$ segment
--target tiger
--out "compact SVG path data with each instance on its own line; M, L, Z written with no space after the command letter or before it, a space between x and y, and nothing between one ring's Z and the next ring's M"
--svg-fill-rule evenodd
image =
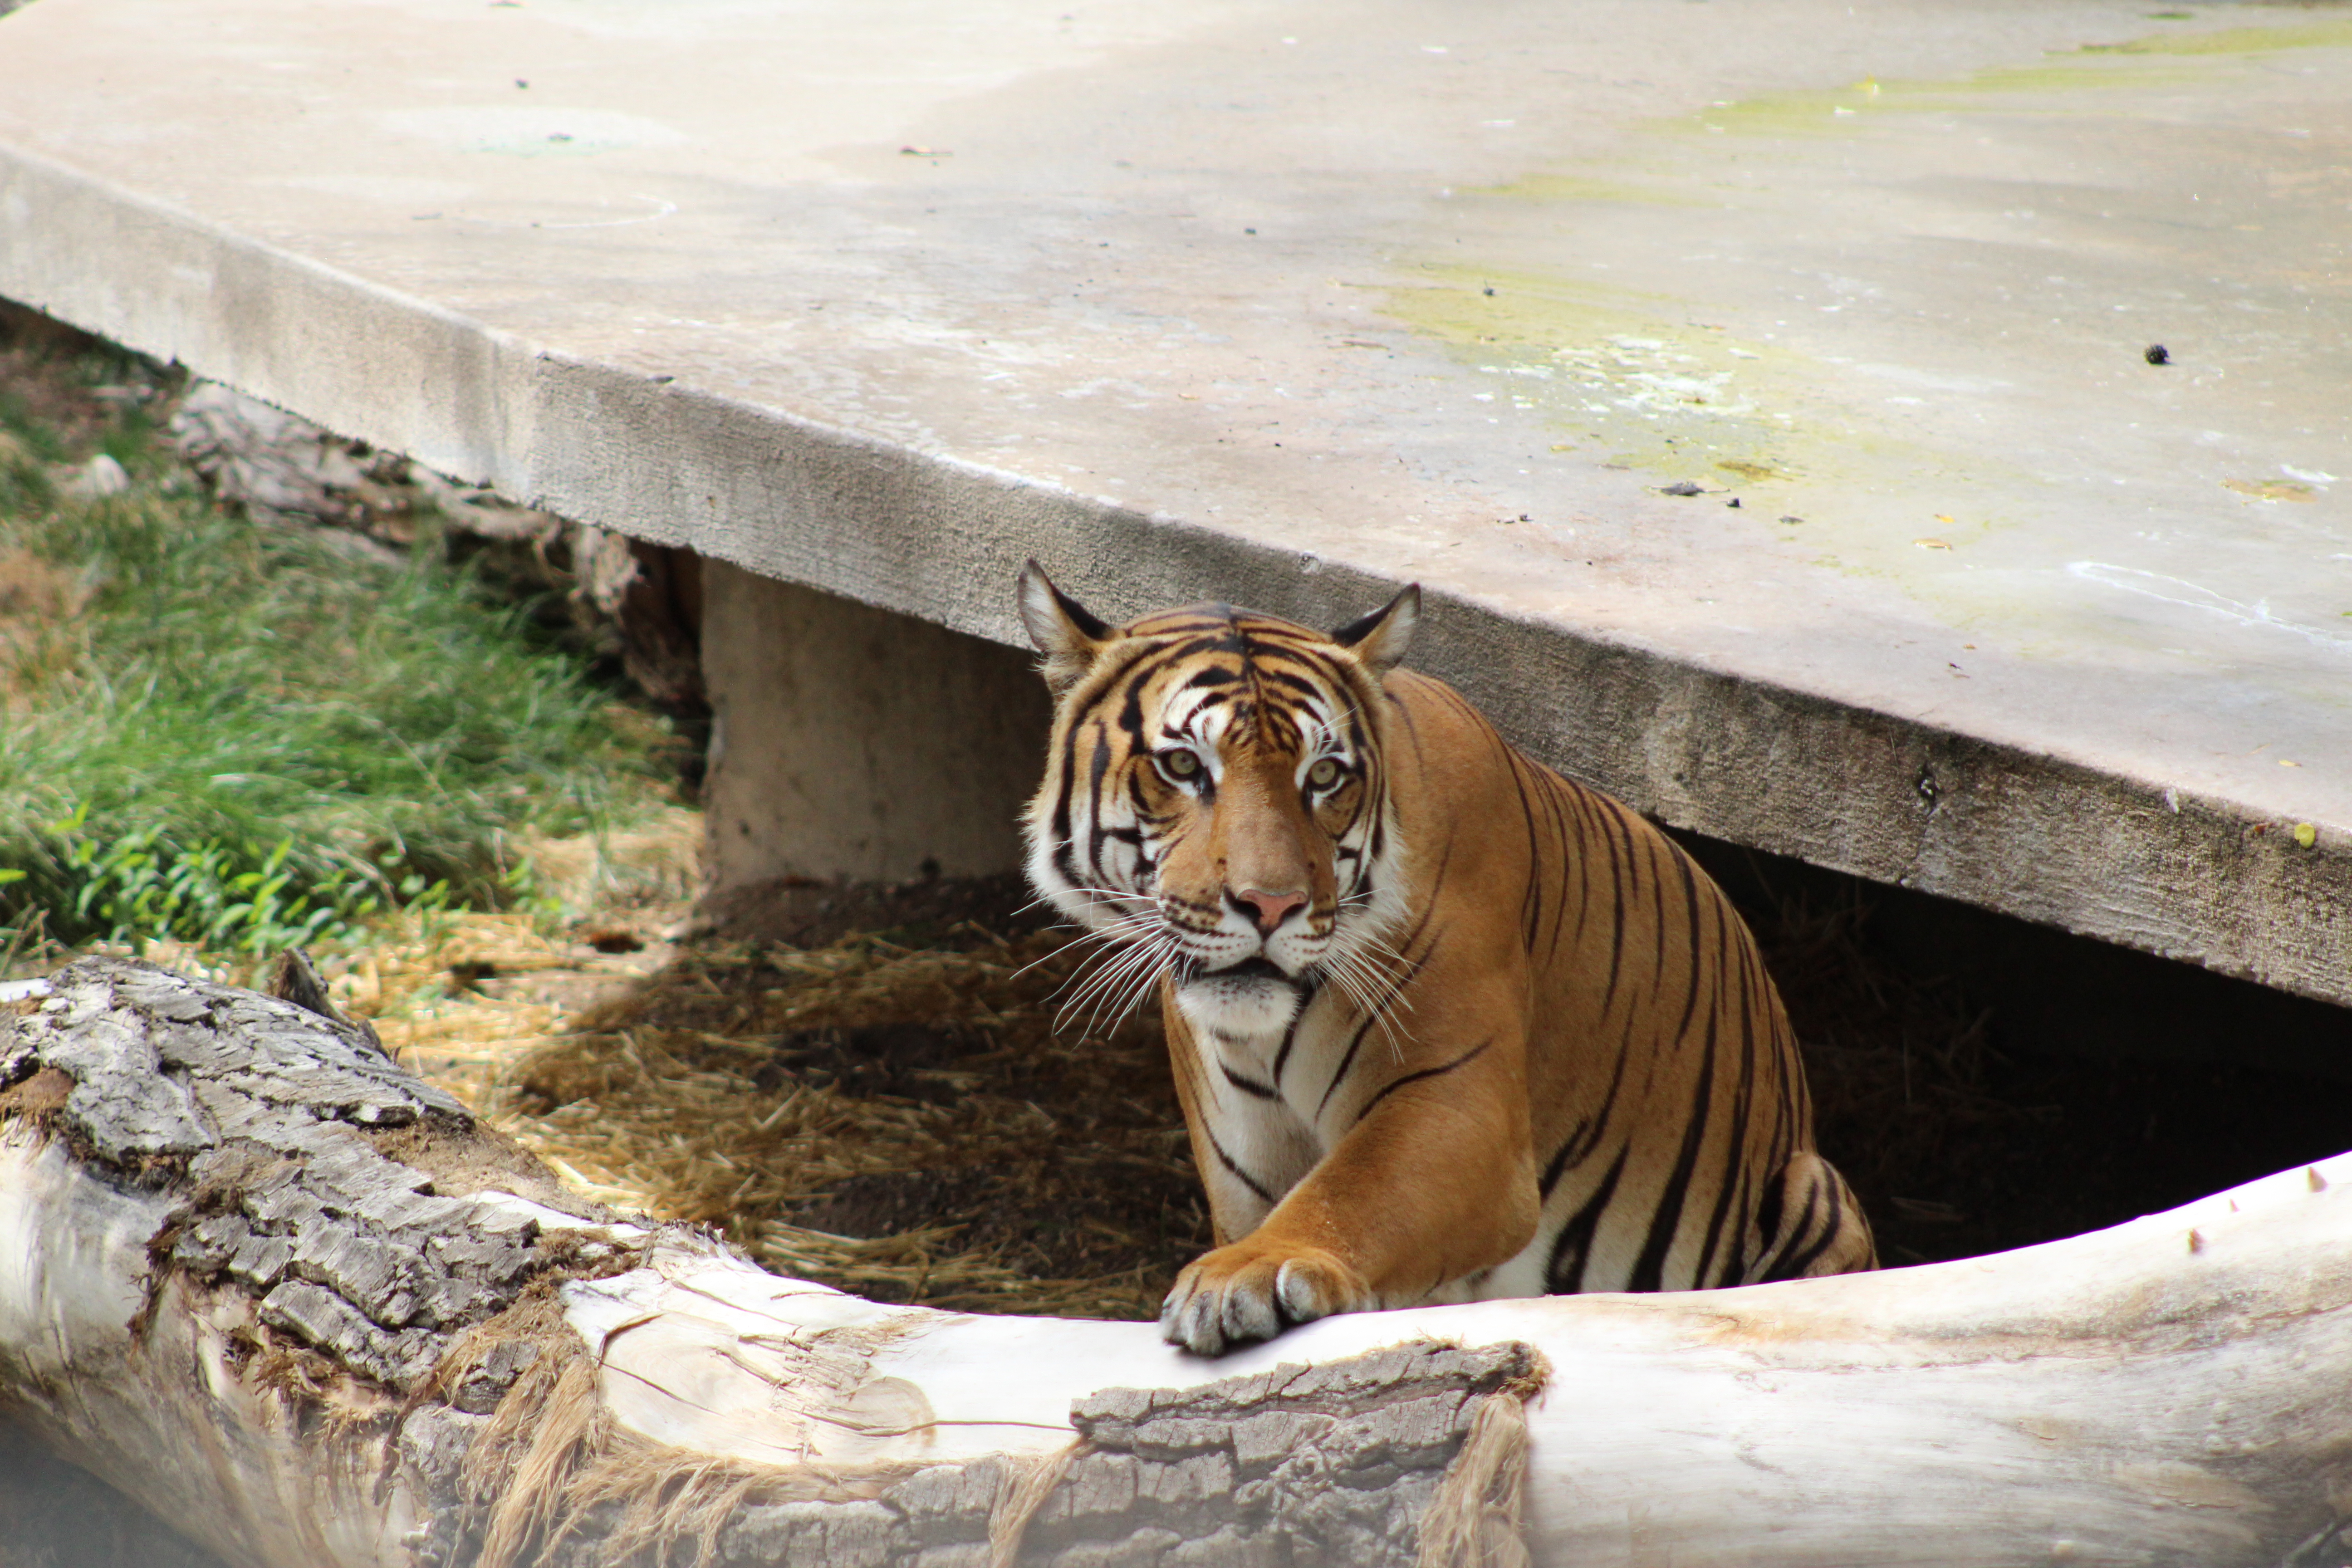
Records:
M1753 936L1721 889L1664 834L1628 806L1533 761L1444 681L1401 668L1422 614L1418 584L1328 635L1221 602L1166 610L1113 628L1055 584L1033 559L1019 576L1018 607L1055 704L1044 781L1024 815L1027 875L1043 900L1110 946L1095 995L1158 994L1178 1098L1210 1211L1213 1247L1179 1272L1159 1320L1166 1342L1207 1357L1333 1313L1563 1292L1681 1290L1832 1274L1876 1267L1871 1228L1842 1175L1815 1151L1811 1101L1795 1036Z

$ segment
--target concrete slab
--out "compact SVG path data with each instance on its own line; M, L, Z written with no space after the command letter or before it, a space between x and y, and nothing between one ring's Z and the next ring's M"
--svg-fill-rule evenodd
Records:
M966 1L40 0L0 23L0 292L551 510L1010 643L1010 573L1033 552L1108 615L1210 595L1332 623L1405 577L1435 590L1423 665L1454 678L1537 752L1677 825L2352 1003L2352 471L2346 205L2352 197L2352 22L2326 8L2036 0L1547 0L1467 8L1428 0Z

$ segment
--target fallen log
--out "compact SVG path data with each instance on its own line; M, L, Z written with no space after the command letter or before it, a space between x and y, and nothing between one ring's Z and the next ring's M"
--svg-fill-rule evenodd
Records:
M635 1224L582 1202L349 1026L289 1004L121 961L84 961L0 1012L0 1405L234 1564L802 1563L961 1565L1281 1563L2337 1564L2352 1493L2352 1155L2100 1233L1985 1259L1721 1292L1507 1301L1332 1319L1211 1363L1164 1347L1150 1324L982 1317L878 1304L764 1273L697 1231Z

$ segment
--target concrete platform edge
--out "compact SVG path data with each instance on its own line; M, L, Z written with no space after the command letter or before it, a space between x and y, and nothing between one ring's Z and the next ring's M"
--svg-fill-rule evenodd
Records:
M1391 590L1381 577L788 415L542 350L461 316L273 248L19 148L0 147L0 295L420 461L572 518L730 562L751 571L1017 646L1009 587L1021 560L1034 553L1106 615L1119 616L1213 592L1312 624L1338 624ZM2352 837L2328 825L2310 848L2253 809L1749 680L1433 593L1416 665L1454 680L1532 752L1680 827L2106 940L2339 1005L2352 1005Z

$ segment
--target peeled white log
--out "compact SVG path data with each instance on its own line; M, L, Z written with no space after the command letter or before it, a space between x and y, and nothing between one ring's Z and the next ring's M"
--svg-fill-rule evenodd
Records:
M1179 1354L1145 1324L982 1317L879 1305L767 1274L692 1233L625 1226L568 1199L349 1033L274 1003L131 965L87 963L59 975L50 1011L0 1042L0 1397L84 1463L240 1565L583 1561L664 1542L729 1563L1093 1563L1505 1560L1528 1346L1550 1371L1525 1408L1525 1544L1538 1564L2336 1563L2352 1498L2352 1154L2095 1235L1979 1260L1720 1292L1506 1301L1334 1319L1211 1363Z

